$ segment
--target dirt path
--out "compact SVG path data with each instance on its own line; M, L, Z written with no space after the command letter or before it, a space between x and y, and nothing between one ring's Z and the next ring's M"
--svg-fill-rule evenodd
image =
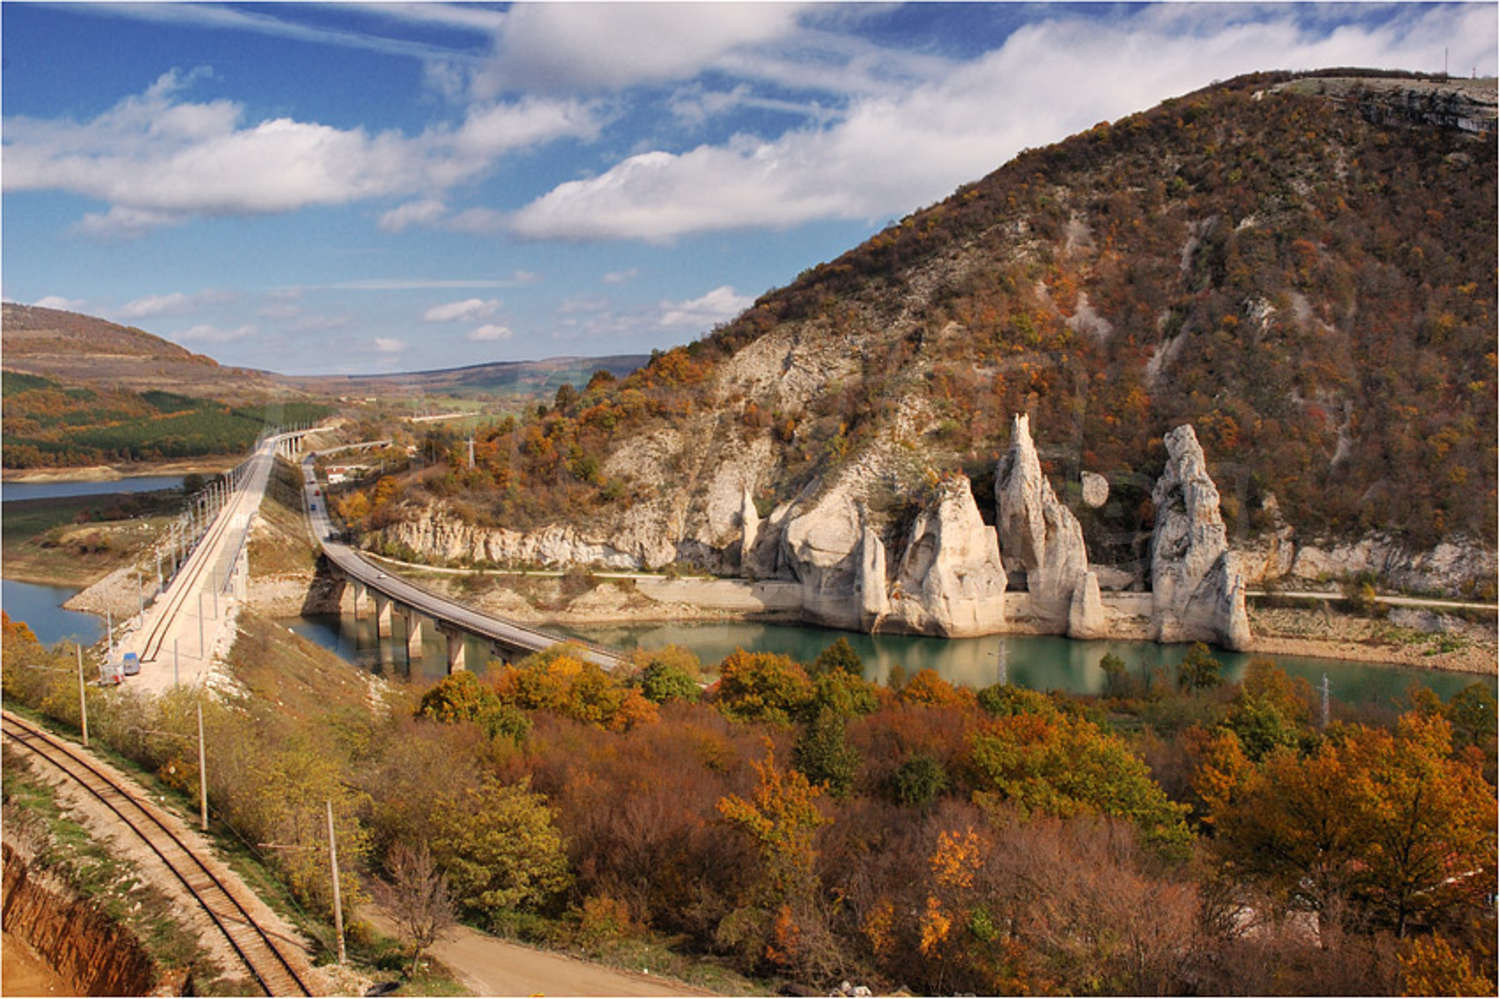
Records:
M7 996L70 996L75 991L31 949L26 941L9 933L4 933L0 948L0 994Z
M429 952L449 968L477 996L710 996L716 994L665 978L619 970L560 954L535 949L488 936L468 927L457 926ZM360 913L380 931L395 936L395 926L377 909L369 905Z

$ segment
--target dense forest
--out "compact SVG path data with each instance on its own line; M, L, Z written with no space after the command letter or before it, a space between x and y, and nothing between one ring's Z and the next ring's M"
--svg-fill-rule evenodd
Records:
M264 407L238 406L161 391L135 392L65 385L41 376L5 371L3 375L4 467L17 469L174 459L239 454L249 450L265 427L317 420L331 412L328 406L302 402L275 403Z
M768 441L774 468L755 494L762 513L858 456L877 437L904 434L931 466L965 469L983 496L1015 412L1028 412L1048 471L1076 483L1079 468L1105 473L1120 489L1104 511L1079 510L1093 552L1149 528L1149 478L1160 465L1162 432L1190 420L1211 459L1232 530L1258 530L1280 516L1310 535L1391 531L1420 546L1460 532L1493 544L1496 536L1496 137L1374 114L1357 85L1334 99L1310 80L1279 90L1287 74L1262 74L1220 84L1020 156L989 176L910 216L829 263L818 265L702 340L664 352L627 378L600 374L580 392L561 388L552 404L483 436L471 471L455 448L447 475L427 475L418 486L479 522L526 528L549 522L560 509L607 525L662 484L632 476L625 455L667 427L731 457ZM855 365L791 405L780 388L729 392L720 379L749 349L771 336L821 344ZM914 429L897 418L918 397L928 417Z
M1444 703L1418 687L1399 710L1334 706L1326 726L1312 689L1260 659L1238 684L1221 683L1217 661L1197 647L1174 676L1107 659L1108 687L1102 697L1048 695L1002 685L969 692L924 671L880 687L866 682L848 644L836 642L810 665L772 654L733 653L703 690L696 659L678 648L639 654L630 675L604 674L561 647L481 676L460 671L429 688L396 691L389 713L316 704L303 715L260 697L204 703L211 809L244 840L288 845L271 859L305 905L330 911L323 801L334 801L346 906L412 855L426 858L432 873L418 889L444 891L475 925L608 956L650 936L680 952L727 963L769 988L827 989L844 980L929 994L1495 994L1496 705L1481 681ZM197 787L192 691L151 699L97 689L90 692L90 733L187 792ZM24 625L5 621L4 695L76 726L70 650L42 651Z

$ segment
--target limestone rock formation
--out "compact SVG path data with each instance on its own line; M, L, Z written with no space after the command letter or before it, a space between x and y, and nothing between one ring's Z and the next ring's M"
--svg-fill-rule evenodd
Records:
M740 547L740 562L742 567L747 566L750 561L760 523L760 519L749 487L745 485L741 501L740 516L742 531Z
M1003 626L1006 579L995 530L984 524L966 477L958 476L944 480L935 499L919 513L913 524L891 596L889 621L905 631L948 637L965 637L994 633Z
M1068 619L1068 637L1076 639L1094 639L1108 637L1108 622L1101 596L1098 577L1095 572L1086 572L1080 582L1074 589L1071 598Z
M858 582L861 629L872 633L877 630L889 611L886 576L886 554L884 545L878 533L868 523L863 530L860 553L860 570Z
M1011 446L997 468L995 484L1000 541L1006 568L1026 572L1033 616L1045 626L1063 632L1068 623L1073 595L1089 568L1081 527L1071 511L1060 501L1042 473L1029 428L1028 416L1017 414L1013 421Z
M1109 482L1103 475L1088 471L1083 471L1080 475L1082 490L1082 497L1086 505L1096 509L1102 507L1107 501L1109 494Z
M781 557L801 585L804 618L813 623L850 630L859 629L861 622L861 608L856 596L860 566L859 549L863 534L860 513L845 489L834 486L808 507L793 506L781 535Z
M1244 601L1245 588L1237 557L1228 550L1226 533L1219 508L1219 493L1206 469L1204 456L1191 425L1185 424L1169 432L1164 439L1168 455L1165 468L1153 491L1156 520L1151 546L1151 566L1154 639L1165 642L1209 641L1234 650L1246 647L1250 636Z

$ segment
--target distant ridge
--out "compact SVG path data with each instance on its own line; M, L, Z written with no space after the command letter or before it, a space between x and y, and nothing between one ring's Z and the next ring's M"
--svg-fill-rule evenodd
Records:
M144 331L80 313L7 302L0 306L0 350L7 370L107 388L121 388L133 391L161 390L231 400L260 398L278 391L278 385L265 373L253 369L223 366L211 358Z

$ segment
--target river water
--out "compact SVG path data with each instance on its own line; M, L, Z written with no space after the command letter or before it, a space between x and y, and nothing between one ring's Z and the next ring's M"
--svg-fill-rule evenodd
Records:
M181 489L183 482L181 475L136 475L131 478L116 478L106 481L8 481L0 484L0 499L8 503L14 499L61 499L67 496L100 496L115 492L155 492L160 489Z
M20 482L0 482L0 500L7 502L12 501L155 491L181 488L185 477L180 476L143 476L104 481Z
M736 650L782 653L808 663L837 638L844 637L864 660L866 678L884 683L898 664L909 674L930 667L950 682L979 690L1002 679L1032 689L1098 693L1105 678L1098 662L1111 651L1135 674L1161 667L1174 674L1187 646L1123 641L1075 641L1057 637L1003 636L963 639L845 633L810 626L737 622L709 622L552 629L625 650L676 644L692 650L708 666ZM445 642L425 631L421 654L408 664L402 619L393 619L394 634L376 642L373 619L368 613L357 623L351 615L316 615L281 620L282 624L356 665L379 674L431 682L446 674ZM1346 703L1403 701L1412 683L1423 684L1445 699L1479 679L1495 690L1496 678L1301 656L1275 656L1280 668L1317 686L1326 674L1335 697ZM25 621L45 645L66 639L90 644L103 636L103 622L92 615L65 610L60 605L77 590L4 580L0 604L12 618ZM1241 678L1250 655L1216 650L1228 680ZM488 658L487 644L470 639L466 652L471 669Z
M1124 641L1074 641L1058 637L998 636L970 639L947 639L846 633L808 626L738 622L714 622L579 628L552 627L556 631L626 650L676 644L692 650L707 665L713 665L737 649L783 653L807 663L838 637L847 639L864 661L866 678L884 683L898 663L909 675L930 667L950 682L977 689L1001 680L1034 689L1094 693L1101 691L1105 677L1098 663L1107 652L1120 656L1132 671L1166 667L1173 672L1188 647ZM369 614L356 624L351 614L310 616L285 620L281 623L352 662L377 672L431 681L447 672L442 645L429 639L420 658L407 668L403 624L394 621L395 637L376 642ZM1320 685L1326 672L1334 697L1346 703L1403 701L1411 683L1422 683L1446 699L1477 679L1486 679L1493 691L1495 678L1308 657L1277 656L1277 663L1290 674ZM1241 677L1250 655L1215 650L1229 680ZM467 654L472 669L489 655L484 644L471 641Z
M77 592L77 588L37 585L6 579L0 582L0 605L12 619L26 622L41 643L51 645L61 640L79 641L86 645L98 641L104 634L104 621L92 615L63 609L60 605Z

